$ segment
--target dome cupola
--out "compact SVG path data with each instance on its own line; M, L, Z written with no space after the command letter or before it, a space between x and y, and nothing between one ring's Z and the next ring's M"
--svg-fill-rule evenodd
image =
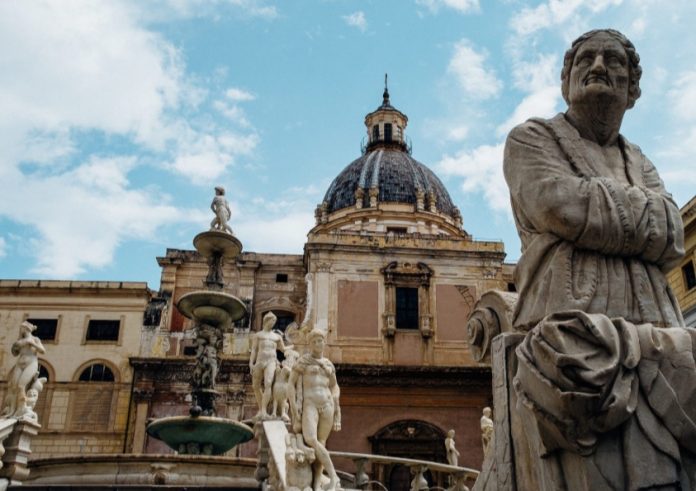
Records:
M332 182L316 212L316 230L337 230L366 232L439 234L466 236L462 228L462 218L458 209L452 202L447 190L440 180L428 167L411 157L411 145L405 135L408 117L391 105L386 74L382 105L364 117L368 136L362 145L362 155L347 166Z

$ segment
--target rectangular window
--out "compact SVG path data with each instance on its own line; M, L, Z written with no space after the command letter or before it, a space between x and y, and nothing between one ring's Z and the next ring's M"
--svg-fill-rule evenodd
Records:
M276 282L279 283L287 283L288 281L288 275L286 274L285 274L280 273L276 274Z
M418 288L396 287L396 329L419 329L418 320Z
M405 227L387 227L387 233L400 234L407 234L407 228Z
M195 356L197 352L197 347L193 345L188 345L183 347L183 355L186 356Z
M694 265L693 261L690 261L682 267L682 269L685 285L685 289L689 290L696 287L696 273L694 269Z
M86 339L88 341L118 341L119 337L120 324L120 320L98 320L90 319L88 325Z
M390 123L385 123L384 128L385 138L383 139L388 142L392 141L392 124Z
M372 129L372 133L373 141L375 141L379 140L379 127L378 125L374 125Z
M37 327L36 331L33 334L43 341L50 341L55 340L58 322L58 319L32 318L28 318L27 321Z

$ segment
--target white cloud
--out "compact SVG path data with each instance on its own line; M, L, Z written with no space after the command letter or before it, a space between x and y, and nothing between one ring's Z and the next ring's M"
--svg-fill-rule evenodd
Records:
M234 102L250 101L255 100L256 97L252 94L242 89L232 87L226 90L225 93L226 98Z
M0 2L0 103L0 196L0 215L35 231L30 239L37 272L50 278L74 276L110 263L119 244L132 239L154 240L162 226L192 219L192 212L175 207L156 187L136 185L127 176L143 163L132 155L140 154L150 162L164 162L162 168L181 174L195 183L210 184L243 156L249 156L260 140L243 113L231 114L246 131L236 131L200 115L209 99L217 97L233 110L236 104L254 99L251 93L234 87L219 95L190 81L178 49L160 35L146 27L137 6L131 2L54 2ZM81 147L84 133L106 138L118 137L123 143L117 155L81 157L91 149ZM224 2L246 8L258 2ZM189 6L197 2L179 2Z
M439 9L443 7L452 9L462 13L476 12L480 10L479 0L416 0L416 4L428 8L431 12L435 13L439 11Z
M0 237L0 258L6 257L7 253L7 242L4 237Z
M587 11L584 15L595 14L604 10L612 6L617 6L621 4L623 0L549 0L548 2L540 4L533 8L525 7L519 12L511 16L511 26L518 35L529 35L539 30L562 24L573 20L576 15L580 15L578 11L583 9Z
M355 27L361 31L365 32L367 28L367 21L365 15L363 11L356 11L356 12L343 16L342 17L348 26Z
M248 250L269 253L288 253L301 254L307 238L307 232L316 224L312 209L299 212L291 212L279 217L270 217L266 215L256 215L252 216L246 215L233 224L236 236L244 238L244 249Z
M692 70L679 74L668 93L674 115L681 120L686 121L696 121L696 111L693 110L696 108L696 71Z
M111 262L116 248L121 242L131 239L152 239L160 226L188 221L188 213L169 204L169 198L153 189L132 189L126 176L134 167L135 160L131 158L94 158L68 172L39 179L14 171L6 173L0 184L0 190L4 198L0 202L0 214L7 215L17 222L35 227L40 236L30 240L37 261L34 271L50 278L72 277L89 269L103 267Z
M211 17L215 20L224 14L235 14L247 17L254 17L268 19L274 19L279 15L275 6L267 4L266 0L149 0L145 2L137 0L128 0L131 9L137 12L139 17L145 20L158 22L178 19Z
M466 125L458 125L451 127L447 128L445 134L445 138L450 141L461 141L465 140L469 133L469 127Z
M447 71L454 76L458 84L466 96L478 99L486 99L497 95L503 87L502 81L497 78L494 71L486 66L487 53L484 51L478 52L470 41L466 39L462 39L455 46L454 53L449 63Z
M553 116L558 112L557 107L558 103L561 99L559 87L554 86L548 86L535 91L526 97L519 103L510 117L496 128L496 132L497 136L504 136L515 126L523 122L532 117L538 117L549 118Z
M495 145L482 145L471 150L463 150L452 156L446 154L435 167L444 175L457 176L463 178L462 189L466 192L477 192L483 194L490 207L495 211L507 213L511 217L509 195L502 169L504 143L499 143Z

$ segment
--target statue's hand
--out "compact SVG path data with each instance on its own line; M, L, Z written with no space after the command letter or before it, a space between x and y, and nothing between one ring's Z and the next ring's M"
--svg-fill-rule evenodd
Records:
M336 419L334 422L333 429L335 431L340 431L341 429L341 423L340 419Z
M292 428L293 426L293 432L297 434L300 434L302 430L302 426L301 423L297 417L293 417L293 423Z

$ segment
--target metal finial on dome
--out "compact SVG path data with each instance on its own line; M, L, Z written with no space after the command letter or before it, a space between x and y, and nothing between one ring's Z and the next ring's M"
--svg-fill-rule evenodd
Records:
M383 105L386 106L390 105L390 102L388 88L388 75L389 74L385 73L385 86L383 94Z

